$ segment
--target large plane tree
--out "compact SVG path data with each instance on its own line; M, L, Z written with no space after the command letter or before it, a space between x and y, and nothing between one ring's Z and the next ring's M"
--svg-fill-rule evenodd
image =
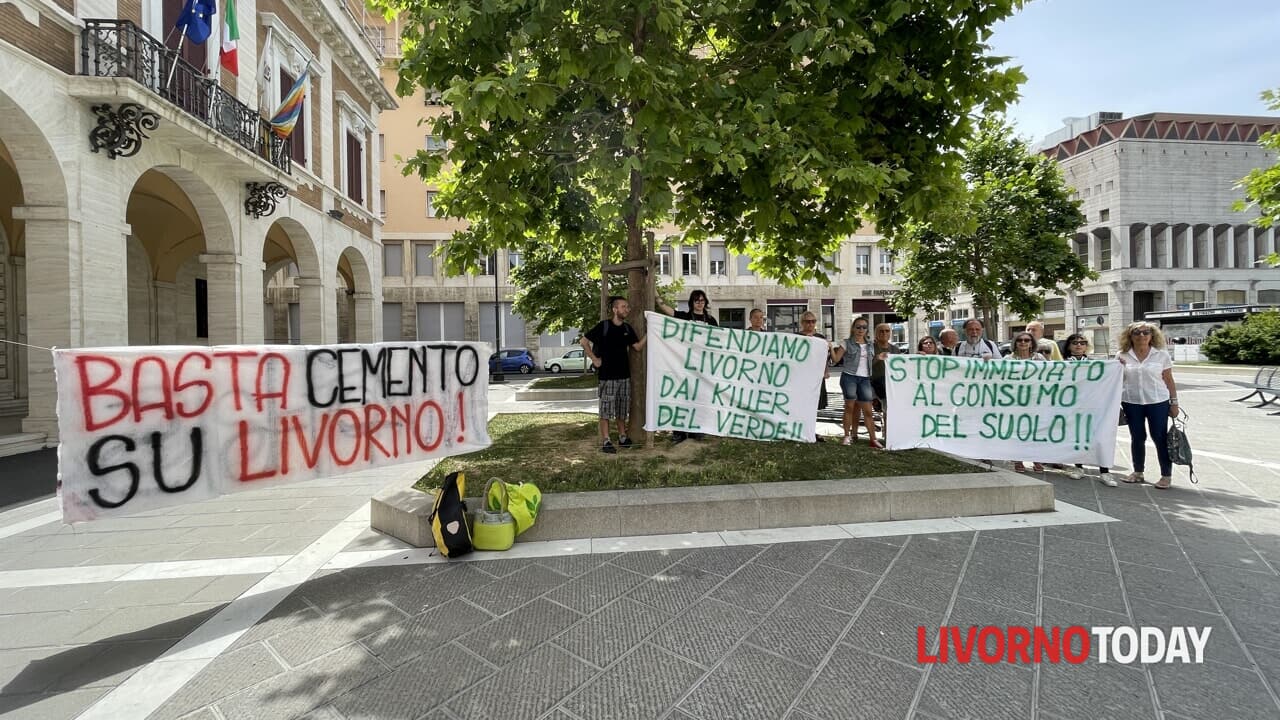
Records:
M406 96L420 87L439 92L448 108L430 130L448 142L447 153L420 152L407 168L441 185L441 209L470 223L447 244L447 264L455 272L473 267L496 248L549 245L571 257L600 257L602 245L619 248L630 263L627 286L637 330L644 332L642 311L655 306L645 279L646 229L673 222L690 238L720 237L734 253L749 254L756 272L788 284L827 280L827 260L842 238L868 222L890 232L908 219L926 216L957 189L959 149L970 133L975 108L1001 109L1014 99L1023 74L989 52L991 25L1020 8L1023 0L974 0L944 4L927 0L704 0L374 0L385 12L398 14L404 27L398 91ZM633 434L639 438L644 404L644 362L633 368Z

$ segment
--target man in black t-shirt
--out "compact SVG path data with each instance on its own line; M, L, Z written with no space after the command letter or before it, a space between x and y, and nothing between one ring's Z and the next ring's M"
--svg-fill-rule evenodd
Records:
M611 319L602 321L586 333L580 340L586 355L597 370L599 395L599 426L602 443L601 452L616 453L616 449L610 438L609 423L611 419L616 421L619 434L619 447L630 448L633 444L627 433L630 404L630 351L642 352L645 342L625 320L629 313L629 304L625 298L615 296L610 298Z

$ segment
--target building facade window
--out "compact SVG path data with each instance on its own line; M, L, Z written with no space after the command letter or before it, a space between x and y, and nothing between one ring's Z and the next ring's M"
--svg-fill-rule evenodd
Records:
M394 303L384 302L382 305L382 318L383 340L392 342L401 340L403 332L402 325L403 312L401 303Z
M1205 302L1206 294L1204 290L1178 290L1175 295L1175 301L1178 306L1188 306L1195 303L1201 303Z
M378 162L381 163L385 162L385 135L380 133L378 136L378 144L377 148L378 156Z
M403 277L403 248L401 242L384 241L383 252L383 277Z
M870 275L870 268L871 248L868 246L858 246L855 251L855 274L860 275Z
M1220 305L1241 305L1246 304L1246 291L1242 290L1220 290L1216 292L1216 303Z
M497 258L496 253L489 255L481 260L479 274L483 276L492 276L496 274L497 262Z
M509 271L513 270L521 265L522 261L521 253L517 250L507 250L508 266Z
M310 91L304 97L301 108L293 129L288 138L292 162L304 167L308 167L307 148L307 129L309 116L310 102L307 98L311 96ZM289 95L298 77L281 66L278 73L279 81L279 100L283 101Z
M464 318L465 307L463 303L417 303L417 341L458 341L465 340L465 327Z
M1109 209L1102 209L1099 213L1099 222L1106 222L1110 220L1110 213Z
M882 248L879 251L879 271L881 275L892 275L894 272L894 253L890 250Z
M766 314L768 328L775 332L792 333L800 332L801 327L800 318L803 313L808 310L807 304L772 304L767 307Z
M419 242L414 244L414 274L418 277L430 277L434 275L434 260L432 253L434 248L432 243Z
M726 258L726 249L724 245L709 245L709 272L711 276L718 276L722 277L727 275Z
M1104 292L1084 295L1080 296L1077 303L1080 308L1085 309L1107 308L1110 302L1108 294Z
M663 246L657 252L657 264L658 274L669 276L671 273L671 250L670 246Z
M349 199L358 204L364 204L364 159L364 144L362 140L356 133L349 131L346 134L346 193Z
M385 219L387 213L386 208L386 191L380 188L379 193L379 214L381 218Z
M426 203L425 207L426 217L430 218L434 218L438 217L438 212L436 207L436 203L438 192L434 191L428 191L426 194Z
M1099 239L1099 270L1106 271L1112 269L1112 258L1111 254L1112 248L1112 242L1110 237L1103 237Z
M1065 312L1065 298L1049 298L1044 301L1043 307L1043 311L1047 313Z
M694 276L698 275L698 246L682 246L681 251L682 276Z
M751 257L744 255L738 255L736 258L736 272L738 276L748 277L749 276L753 276L754 274L750 267Z
M1280 289L1269 289L1265 290L1259 290L1257 293L1257 302L1260 304L1275 304L1280 305Z
M742 330L746 329L746 311L741 308L720 308L718 311L718 322L721 327L725 327Z
M441 136L435 135L427 135L425 139L425 149L430 152L440 152L448 150L448 143Z

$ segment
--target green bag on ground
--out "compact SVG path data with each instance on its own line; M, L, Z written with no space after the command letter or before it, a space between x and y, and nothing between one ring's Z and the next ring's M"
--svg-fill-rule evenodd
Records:
M509 549L514 543L516 532L516 523L508 509L508 499L503 482L491 479L486 485L485 496L491 499L495 496L495 487L499 501L496 508L491 508L488 501L485 507L474 513L472 527L472 545L476 550L500 551Z
M541 506L541 494L537 487L531 483L502 483L508 501L507 509L516 522L516 535L524 534L535 522ZM488 509L495 510L500 507L502 493L497 489L492 480L486 488L486 505Z

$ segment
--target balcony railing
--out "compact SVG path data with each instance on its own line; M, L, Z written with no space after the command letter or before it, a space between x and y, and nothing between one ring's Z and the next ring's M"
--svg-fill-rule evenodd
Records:
M290 144L272 133L269 123L256 112L220 87L218 83L128 20L86 19L82 37L82 75L94 77L120 77L132 79L249 151L261 157L285 173L291 173Z

